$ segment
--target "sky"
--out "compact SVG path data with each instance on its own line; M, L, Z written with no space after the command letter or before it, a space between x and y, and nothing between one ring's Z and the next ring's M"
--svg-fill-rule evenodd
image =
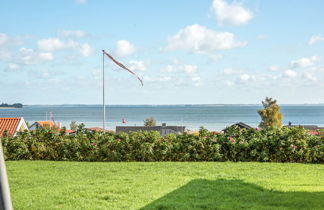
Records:
M324 103L324 0L307 0L279 0L266 1L258 0L154 0L127 0L111 1L89 0L50 0L8 1L0 0L0 103L47 104L102 104L102 50L104 49L116 59L131 69L143 79L144 86L130 73L120 68L105 57L106 104L260 104L265 97L273 97L281 104L311 104Z

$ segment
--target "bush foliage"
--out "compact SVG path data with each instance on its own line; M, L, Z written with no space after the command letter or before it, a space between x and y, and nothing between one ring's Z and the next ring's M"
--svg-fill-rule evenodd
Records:
M26 132L20 132L16 137L5 136L1 138L5 154L6 160L60 160L83 161L250 161L273 162L289 162L324 163L324 138L310 135L305 129L296 127L292 128L272 128L259 130L251 129L240 129L233 127L229 129L224 133L220 133L210 132L202 127L197 135L185 133L180 135L171 134L163 137L157 132L134 132L130 134L117 134L109 132L105 133L91 132L85 130L80 125L75 136L64 135L64 130L57 131L42 129Z

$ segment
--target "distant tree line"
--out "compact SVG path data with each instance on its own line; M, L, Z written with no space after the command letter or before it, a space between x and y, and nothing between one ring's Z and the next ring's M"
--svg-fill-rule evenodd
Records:
M9 107L18 108L22 108L23 106L24 105L20 103L16 103L9 105L11 104L3 103L1 105L0 103L0 107Z

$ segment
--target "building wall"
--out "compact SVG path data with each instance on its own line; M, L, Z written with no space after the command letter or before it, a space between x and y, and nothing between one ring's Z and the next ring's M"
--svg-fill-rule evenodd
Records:
M185 126L116 126L116 132L117 134L123 132L127 133L139 131L158 131L162 137L163 136L164 136L171 133L178 134L180 134L184 132L185 130Z
M23 131L28 130L28 127L25 121L23 119L22 121L19 128L18 127L18 131Z

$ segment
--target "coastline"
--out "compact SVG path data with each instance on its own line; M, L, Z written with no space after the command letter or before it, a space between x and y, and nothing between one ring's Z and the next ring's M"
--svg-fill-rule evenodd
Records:
M211 131L220 131L230 125L241 122L253 127L257 127L260 122L260 117L256 111L262 107L259 105L235 105L212 106L200 105L191 106L175 105L171 106L169 105L151 106L145 105L141 106L137 105L116 105L112 106L108 105L106 112L106 125L108 129L115 129L115 126L121 126L126 125L130 126L137 125L143 125L143 120L148 117L153 116L156 120L158 125L165 123L170 126L174 125L185 126L188 130L197 131L202 126ZM102 106L98 105L82 106L65 105L61 106L57 105L27 105L20 109L12 107L0 107L0 117L24 117L25 120L31 123L48 119L51 111L56 122L61 122L62 126L69 127L71 121L77 121L77 123L83 123L88 127L102 127ZM284 117L283 122L284 126L290 122L295 125L317 125L324 128L324 105L302 105L296 106L284 105L280 107ZM121 123L123 118L126 120L126 124Z

